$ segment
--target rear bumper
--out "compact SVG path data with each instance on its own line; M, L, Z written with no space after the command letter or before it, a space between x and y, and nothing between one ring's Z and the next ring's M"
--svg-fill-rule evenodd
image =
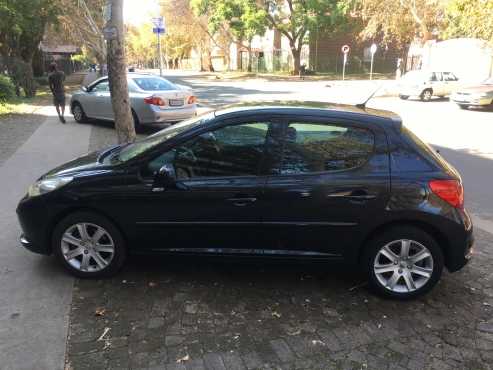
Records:
M197 111L196 105L194 104L188 106L172 108L168 107L164 109L162 109L156 106L149 105L149 108L143 112L139 112L138 116L141 124L154 124L167 123L178 122L192 117L196 115Z

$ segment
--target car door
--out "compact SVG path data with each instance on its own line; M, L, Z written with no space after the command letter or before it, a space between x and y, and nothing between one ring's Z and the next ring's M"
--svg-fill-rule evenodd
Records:
M353 122L336 121L302 117L286 123L281 158L278 168L273 167L273 173L268 179L265 190L266 206L263 214L265 234L270 238L269 244L275 246L276 252L291 255L303 254L318 257L339 257L362 235L370 229L379 212L383 212L389 195L389 167L385 133L379 129L373 130Z
M128 202L131 209L135 210L133 216L137 232L136 238L141 248L155 250L212 253L230 253L234 254L253 253L263 244L257 231L261 222L261 210L263 206L263 189L266 179L260 172L263 161L266 137L270 125L269 121L255 119L223 123L223 126L200 133L163 152L145 164L129 189ZM152 175L164 165L172 165L176 174L176 187L164 189L156 187Z
M444 88L446 95L450 95L452 93L457 89L458 85L458 78L451 72L443 72L443 80Z
M89 117L101 119L112 120L113 118L113 112L109 87L109 83L107 79L105 79L98 82L90 88L87 94L86 98L86 102L83 107L86 113Z
M430 81L433 92L433 95L438 96L440 96L446 94L446 92L443 81L442 73L440 72L432 72L431 75L431 81Z

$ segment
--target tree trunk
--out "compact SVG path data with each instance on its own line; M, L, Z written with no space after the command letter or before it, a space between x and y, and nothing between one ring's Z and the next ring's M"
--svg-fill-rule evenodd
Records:
M292 46L291 45L291 50L293 58L293 75L298 75L300 71L300 70L301 50L298 50L296 47Z
M109 84L111 95L111 99L115 120L115 126L117 133L119 143L135 142L136 134L130 104L127 81L127 68L125 58L125 42L123 20L123 0L108 0L108 5L111 6L111 18L106 26L116 28L116 38L108 41L108 53L107 51Z

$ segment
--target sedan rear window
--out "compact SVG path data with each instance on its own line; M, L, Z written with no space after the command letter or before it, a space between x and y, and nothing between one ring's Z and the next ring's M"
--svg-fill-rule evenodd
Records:
M156 77L142 77L140 78L133 78L133 81L137 84L139 88L145 91L154 91L173 90L177 90L177 87L170 82L162 78Z

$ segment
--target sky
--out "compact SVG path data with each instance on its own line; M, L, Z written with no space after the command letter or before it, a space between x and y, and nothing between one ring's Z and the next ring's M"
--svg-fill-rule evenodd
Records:
M126 23L131 23L137 25L148 22L151 23L151 17L157 15L159 10L158 0L124 0L124 18Z

